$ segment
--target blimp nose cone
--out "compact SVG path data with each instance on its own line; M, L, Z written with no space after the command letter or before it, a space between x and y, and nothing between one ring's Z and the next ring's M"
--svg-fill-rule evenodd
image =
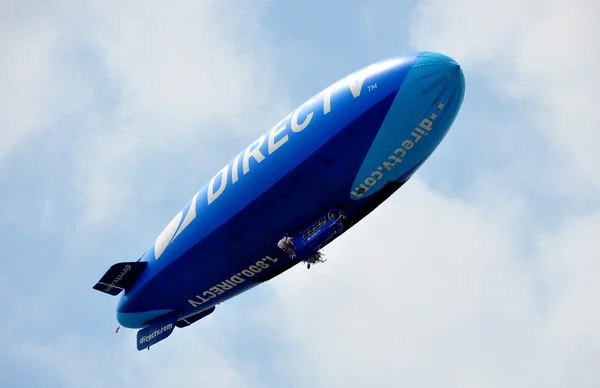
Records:
M442 104L446 107L443 112L447 115L454 116L462 104L465 91L465 81L463 72L458 62L449 56L435 52L421 52L416 55L416 59L411 70L410 74L403 87L408 89L413 99L418 100L421 107L433 107Z
M441 92L444 94L455 94L461 99L464 92L464 75L460 66L456 60L444 54L433 52L424 52L419 54L417 59L413 67L414 71L418 74L415 81L419 82L423 88L422 91L424 94L431 91L440 85L445 84Z
M463 73L458 63L453 59L443 54L432 52L420 52L413 55L412 65L403 81L387 114L362 164L353 184L350 197L358 200L371 195L391 181L406 181L432 153L445 136L453 122L462 104L465 89Z
M426 66L435 67L439 67L442 71L445 67L445 69L449 70L453 70L461 66L452 58L444 54L433 52L422 52L416 55L419 59L419 63L415 65L422 67Z

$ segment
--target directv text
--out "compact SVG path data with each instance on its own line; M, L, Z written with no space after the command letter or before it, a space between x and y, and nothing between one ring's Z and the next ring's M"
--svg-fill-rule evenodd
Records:
M252 163L260 163L283 146L297 134L305 130L313 121L314 115L320 111L325 116L335 109L335 103L332 99L335 89L349 90L354 99L359 98L365 90L371 92L377 89L377 84L372 84L364 87L366 78L395 65L394 61L374 64L356 72L323 90L316 96L307 101L273 127L268 132L257 139L212 177L208 184L206 196L208 206L219 198L227 188L236 183L250 172ZM154 246L154 257L157 261L169 245L193 222L197 215L196 210L199 192L193 196L190 207L178 213L156 239Z
M203 292L199 294L193 299L189 299L188 301L194 308L203 304L231 289L260 273L265 269L269 268L271 263L275 263L279 260L266 255L263 259L259 260L254 264L223 281Z
M107 285L107 286L104 290L104 292L108 292L119 283L128 272L132 269L131 265L127 264L123 269L115 278L111 283Z
M222 195L229 183L234 184L251 171L251 158L259 164L290 140L290 136L303 131L310 125L317 110L305 111L317 102L314 97L302 104L302 105L272 128L267 135L263 135L256 140L217 173L210 181L207 188L207 201L209 205ZM187 213L183 210L178 213L156 239L154 246L154 256L156 260L163 254L166 249L191 223L197 217L196 209L199 192L194 195ZM346 78L344 82L354 98L359 98L366 77L377 70L377 68L367 68ZM340 85L334 84L318 94L322 97L322 110L324 116L332 111L332 91ZM301 121L300 115L303 111L305 115Z
M398 148L390 155L357 187L350 193L356 198L360 198L373 186L381 179L384 177L386 171L391 171L396 165L401 163L403 158L405 158L407 154L423 136L427 136L429 132L433 129L433 123L437 117L437 113L433 113L427 118L422 119L418 126L411 132L411 138L404 140L399 148ZM445 106L440 103L437 107L438 110L442 110Z
M149 342L166 331L169 331L173 329L173 325L174 324L170 323L168 324L155 330L150 334L146 336L142 336L139 341L140 341L140 345L146 342Z
M260 163L289 141L291 136L304 130L311 124L316 109L309 110L317 101L314 97L307 101L271 129L267 135L263 135L256 140L241 153L236 156L234 160L221 169L209 182L207 192L207 201L210 206L224 191L230 182L234 185L240 178L240 162L242 177L250 171L250 158L254 159L255 163ZM381 70L381 65L373 65L351 75L342 81L355 99L361 96L365 79ZM323 90L319 95L321 102L323 115L330 113L332 109L332 96L334 89L340 86L339 82ZM306 111L304 119L300 122L299 118L302 111ZM369 84L369 91L374 90L373 86ZM267 144L266 150L261 150L266 142Z

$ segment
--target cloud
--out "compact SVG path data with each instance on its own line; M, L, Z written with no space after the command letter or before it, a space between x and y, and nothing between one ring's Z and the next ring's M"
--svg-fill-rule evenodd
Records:
M51 376L51 381L63 382L56 386L100 387L123 385L130 387L155 387L187 384L197 385L218 384L224 387L242 387L248 378L257 382L256 375L248 365L241 362L231 350L220 345L227 340L218 334L218 328L205 328L205 334L199 335L181 331L169 339L169 343L157 352L153 349L139 354L134 346L135 342L134 333L127 335L113 335L114 338L105 338L104 344L90 344L88 339L73 335L60 336L46 344L25 341L14 346L10 358L15 361L35 364ZM80 357L86 353L91 353L91 357ZM212 332L212 339L206 332Z
M215 161L214 146L232 158L238 150L238 142L219 144L224 136L247 136L266 124L265 117L272 120L286 108L285 93L274 86L277 78L276 56L264 42L267 36L260 26L260 11L241 1L233 8L216 1L200 2L181 2L172 7L149 6L130 3L102 4L89 9L89 40L101 55L104 70L119 86L118 102L112 110L98 121L90 122L76 143L74 177L86 203L85 220L92 223L109 221L107 215L126 210L124 204L136 200L140 192L159 181L171 184L182 178L184 184L196 184L195 191L209 177L201 168L201 179L197 179L198 166L205 165L207 171L216 170L229 160L220 155ZM154 177L136 177L136 170L154 170ZM272 101L282 101L279 106Z
M460 0L452 2L437 0L425 0L419 2L414 12L411 27L413 45L421 49L443 50L456 58L470 74L482 74L494 91L508 98L525 102L532 125L522 126L519 131L535 131L540 140L548 139L555 158L547 167L554 170L556 179L578 185L578 190L570 190L569 195L588 198L590 190L600 191L600 176L594 172L600 167L600 158L593 145L600 144L600 134L596 129L591 116L599 97L600 74L597 70L600 59L600 43L596 38L600 33L600 27L595 21L600 12L600 6L594 0L579 0L568 3L537 0L483 1ZM516 143L521 138L518 133L509 132ZM535 150L540 144L528 144L529 149Z
M4 5L2 30L6 33L1 41L0 80L4 86L0 95L3 138L0 147L0 158L27 139L28 134L48 131L72 146L72 163L73 205L81 214L81 226L110 225L115 213L131 211L126 203L150 201L157 195L151 188L158 181L185 185L192 193L247 143L258 128L266 128L289 110L286 92L276 86L278 56L268 45L268 35L261 26L262 9L257 2L239 1L234 8L217 1L183 1L168 7L142 2L105 2L91 5L69 0L43 5L10 2ZM154 171L151 177L138 171Z
M294 386L400 386L404 385L464 387L469 386L506 387L564 386L591 387L600 382L596 366L600 352L599 335L593 328L599 324L600 315L593 298L600 290L593 277L600 267L590 256L599 246L590 240L599 218L588 219L583 226L573 219L573 225L551 234L535 230L525 233L519 225L523 207L513 202L471 204L443 196L416 178L403 187L402 191L325 250L328 261L308 271L296 269L272 281L279 298L265 313L265 324L279 328L278 338L283 344L278 359L282 372ZM532 252L525 243L532 238L538 243Z
M506 335L530 315L528 308L531 304L525 279L511 283L519 273L518 264L503 259L515 256L514 235L511 231L512 217L500 211L502 207L492 211L445 198L416 180L406 185L402 191L325 250L329 262L306 272L298 270L276 280L274 288L280 293L281 305L269 315L281 317L276 323L285 329L280 332L287 344L284 364L288 373L293 373L297 386L365 385L388 386L413 385L434 386L444 382L466 382L461 375L468 372L479 348L476 343L484 339L491 349L497 341L487 339L489 335ZM310 369L312 373L305 375L299 372L297 364ZM479 359L480 364L497 360L492 352L489 360ZM491 377L485 373L482 379ZM507 205L508 214L513 213Z
M0 123L0 162L1 164L9 153L23 142L29 134L38 132L51 122L55 110L61 107L57 98L60 94L60 85L52 74L60 70L51 54L56 40L59 34L59 29L55 22L44 17L45 9L35 8L28 9L24 4L17 2L3 2L0 6L0 53Z

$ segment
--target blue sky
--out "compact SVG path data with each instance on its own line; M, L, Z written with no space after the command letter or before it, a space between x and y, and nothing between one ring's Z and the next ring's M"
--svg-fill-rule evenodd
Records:
M600 77L600 28L597 23L600 7L594 0L555 2L536 0L459 0L290 2L258 0L151 2L6 1L0 7L0 243L4 250L0 275L0 306L3 313L0 358L0 386L91 387L121 386L320 387L342 386L499 387L600 387L600 309L599 305L600 233L600 133L594 124ZM223 305L213 315L144 353L135 350L135 331L121 330L116 336L115 301L90 288L113 262L138 258L170 220L208 179L252 140L314 94L351 71L389 56L419 49L446 53L461 63L468 84L463 108L448 136L411 182L360 224L327 248L328 263L308 272L299 267Z

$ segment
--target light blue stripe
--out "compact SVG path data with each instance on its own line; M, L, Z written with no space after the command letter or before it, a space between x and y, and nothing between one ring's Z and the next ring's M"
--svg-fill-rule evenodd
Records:
M431 153L439 144L445 136L456 117L464 96L464 78L459 66L449 57L436 53L422 53L416 61L398 92L390 109L361 167L351 190L350 198L359 199L368 196L379 190L388 182L397 180L408 172ZM415 130L424 119L430 120L430 131L422 128ZM365 193L360 190L361 186Z

